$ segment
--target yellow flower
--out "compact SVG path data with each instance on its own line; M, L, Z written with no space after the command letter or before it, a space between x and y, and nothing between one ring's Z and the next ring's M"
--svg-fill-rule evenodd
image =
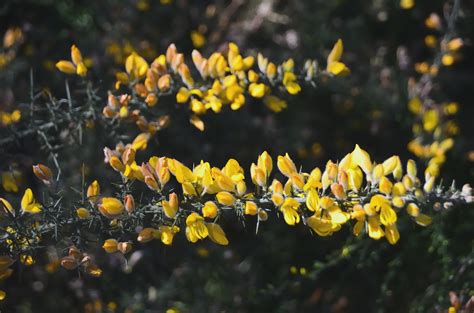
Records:
M140 56L135 52L132 52L127 58L125 64L126 72L133 78L131 79L143 78L146 74L148 70L149 67L147 62Z
M427 226L432 223L432 218L430 216L423 214L418 214L420 215L416 216L416 223L422 226Z
M95 180L88 186L87 193L87 198L92 200L100 194L100 186L97 180Z
M2 183L2 187L8 192L14 192L14 193L18 192L19 187L18 186L18 180L14 173L10 172L3 172L1 175Z
M76 74L80 76L85 76L87 73L87 68L83 60L80 50L75 45L71 45L71 58L72 62L68 61L62 60L56 63L56 67L62 72L66 73L67 74Z
M384 194L388 195L391 193L393 184L392 183L389 179L384 176L381 177L379 184L379 188L380 192L384 193Z
M297 172L296 167L294 163L291 159L287 153L285 156L278 156L277 162L277 166L281 173L287 177L291 177L292 174Z
M118 247L117 249L118 244L117 240L113 239L106 239L102 247L107 253L113 253L117 251L118 251Z
M380 222L384 225L390 225L394 224L397 220L397 216L395 212L391 207L390 202L388 199L381 195L375 195L371 197L370 204L370 210L373 212L380 212Z
M262 98L265 94L265 84L261 83L251 83L249 86L249 92L252 97L258 98Z
M35 262L34 258L30 255L28 255L22 254L24 255L20 255L20 262L25 265L30 266L34 264Z
M77 216L81 219L85 219L89 217L90 216L90 212L87 209L83 208L78 208L76 211Z
M168 218L173 218L175 217L178 210L178 198L176 194L174 192L169 195L169 201L163 200L162 203L163 211Z
M256 215L258 211L258 207L256 203L252 201L246 201L245 205L245 209L244 213L247 215Z
M297 94L301 91L301 87L296 81L296 77L294 73L292 72L285 72L283 78L283 84L288 92L289 94L293 95Z
M400 7L403 9L408 10L414 7L415 3L415 1L413 0L400 0Z
M206 43L206 39L202 33L198 31L192 31L190 36L194 47L199 49L200 48Z
M171 173L175 176L177 181L182 184L185 182L195 182L196 178L192 171L187 167L180 162L174 159L167 159L168 166Z
M60 71L67 74L75 74L76 72L76 68L73 63L69 61L62 60L58 62L57 61L56 66L58 69Z
M417 168L416 164L414 160L410 159L407 163L407 172L410 177L412 180L416 180L417 174Z
M343 62L339 62L342 55L343 49L343 43L341 39L338 39L332 50L328 56L327 61L327 66L326 71L334 75L340 75L344 76L349 74L351 72L350 71Z
M111 197L105 197L101 199L101 203L99 205L99 211L105 216L111 218L118 216L122 214L124 210L124 206L122 202L119 200L115 198Z
M427 178L425 183L423 187L423 190L427 193L431 192L432 188L433 189L435 181L435 177L433 176Z
M283 109L287 108L287 102L275 96L271 95L268 95L264 97L263 101L266 106L272 111L277 113L282 111Z
M206 225L208 232L209 238L214 242L221 245L228 245L229 242L223 230L220 226L220 225L213 223L208 223L204 224Z
M197 242L198 240L206 238L208 236L209 232L204 222L204 218L198 214L193 212L186 219L186 236L188 240L189 241L193 243Z
M161 234L157 229L149 227L145 228L143 228L139 233L137 239L138 242L145 243L157 238L160 238Z
M14 210L12 206L6 199L2 198L0 198L0 206L2 209L6 209L7 210L11 213L14 214Z
M332 234L332 233L340 228L340 225L336 225L331 222L327 215L319 216L315 214L307 219L307 225L315 232L320 236L328 236Z
M362 149L356 144L355 148L351 154L352 162L361 168L367 174L371 173L372 172L372 168L373 166L371 161L370 156L366 151Z
M439 122L439 116L438 111L434 109L429 109L431 110L427 110L423 115L423 126L426 131L429 132L433 131L435 129Z
M291 198L286 198L284 202L280 208L280 211L283 213L285 221L288 225L294 226L296 224L300 222L300 217L297 211L300 205L300 204L296 199L289 197Z
M318 193L313 189L312 189L308 192L306 200L306 205L309 210L313 212L316 212L320 210L320 205L319 203L320 201Z
M23 212L27 212L32 214L36 214L40 212L41 212L41 204L37 203L34 197L32 190L29 188L27 189L26 189L21 201L21 207L23 211Z
M223 205L230 206L234 204L235 200L234 196L230 193L226 191L222 191L218 193L217 192L216 198L219 203Z
M160 226L159 230L160 234L160 239L164 245L171 245L173 241L174 237L175 234L179 232L179 227L175 226Z
M202 208L202 215L207 218L211 218L212 219L216 217L218 212L218 208L214 201L207 201Z
M284 201L284 198L282 194L278 193L273 193L271 197L272 201L274 204L274 205L278 207L282 205Z
M147 133L141 133L136 137L132 143L132 148L135 150L145 150L147 147L148 142L150 138L150 135Z
M268 153L267 151L264 151L258 158L257 164L258 168L262 169L266 176L269 177L273 168L273 162L271 157Z
M370 216L368 219L368 231L369 237L370 237L377 240L383 237L385 234L381 226L379 217L378 215L376 216Z
M384 175L387 175L393 173L399 164L401 163L399 157L395 155L391 157L383 162Z

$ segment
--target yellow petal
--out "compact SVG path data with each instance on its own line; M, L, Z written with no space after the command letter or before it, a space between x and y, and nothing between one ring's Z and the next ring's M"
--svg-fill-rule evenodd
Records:
M208 232L209 238L214 242L221 245L228 245L229 242L223 230L220 226L220 225L213 223L206 223L206 225Z
M338 39L329 55L328 56L327 61L328 65L334 62L335 62L339 61L342 55L343 51L343 43L341 39Z

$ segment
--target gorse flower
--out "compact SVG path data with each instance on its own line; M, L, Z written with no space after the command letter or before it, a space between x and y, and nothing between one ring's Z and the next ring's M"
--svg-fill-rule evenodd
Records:
M77 47L76 45L72 45L71 48L71 57L72 63L71 61L63 60L59 61L56 63L56 67L62 72L66 73L67 74L76 74L82 77L83 77L87 75L87 68L83 60L82 55L80 51Z
M26 189L21 201L21 207L22 211L28 213L32 214L36 214L41 212L41 204L37 203L34 197L32 190L29 188L27 189Z

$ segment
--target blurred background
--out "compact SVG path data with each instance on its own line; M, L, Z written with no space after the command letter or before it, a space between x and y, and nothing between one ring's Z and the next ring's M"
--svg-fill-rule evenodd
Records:
M3 0L0 4L0 35L6 34L0 56L0 109L6 111L29 104L31 87L59 98L67 97L63 76L54 66L58 60L68 58L71 44L80 46L105 106L107 90L113 90L116 72L122 69L126 57L135 50L150 63L173 42L190 59L191 50L198 49L204 55L224 50L229 42L236 42L245 55L261 53L277 63L292 57L301 67L306 57L324 60L338 38L344 41L343 61L351 70L350 76L320 82L316 87L306 86L300 94L288 100L288 108L280 113L272 113L256 100L236 112L229 110L204 115L206 130L201 132L188 123L189 116L182 107L171 111L172 123L151 140L151 154L176 158L189 166L202 159L222 167L228 158L236 158L247 169L265 149L273 156L287 152L306 170L341 158L359 143L378 163L396 153L404 160L415 157L406 147L414 136L413 128L416 118L408 108L410 83L422 77L424 62L433 62L439 55L431 39L441 40L448 28L445 18L453 7L453 1L345 0L330 1L316 0L285 1L281 0L107 0L95 1L51 0ZM258 236L251 221L244 225L232 219L222 221L231 243L225 248L206 242L190 245L182 235L168 248L157 242L139 246L127 261L115 255L103 256L104 275L99 279L56 268L45 259L44 266L16 270L6 288L9 296L0 306L7 312L165 312L287 312L445 312L452 303L453 291L462 300L474 294L474 233L472 225L473 210L438 211L431 227L423 228L407 223L400 226L401 240L395 245L351 236L349 228L329 237L315 237L305 230L270 221L260 226ZM451 34L464 40L453 64L441 66L434 82L434 101L459 103L459 109L453 120L456 127L455 144L441 170L441 178L448 184L454 180L460 185L474 182L474 93L474 14L474 2L463 0ZM94 178L107 179L111 174L102 163L102 147L116 145L105 129L98 126L83 133L84 144L58 154L72 183L79 183L82 163ZM20 145L0 145L2 160L15 160L18 169L30 169L32 163L47 161L48 156L32 138ZM441 28L431 24L433 14L439 17ZM158 105L176 106L171 97ZM10 171L6 164L0 164L0 171ZM68 77L70 86L79 83Z

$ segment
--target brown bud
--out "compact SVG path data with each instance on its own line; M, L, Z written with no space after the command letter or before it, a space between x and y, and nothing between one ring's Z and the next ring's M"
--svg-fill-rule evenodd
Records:
M163 76L158 80L158 87L160 90L161 91L165 91L169 90L171 83L171 76L168 74L167 74Z
M342 185L343 184L334 183L332 184L331 185L331 190L332 192L338 200L342 200L346 199L346 194Z
M128 194L127 196L126 194L124 201L125 205L125 209L130 213L135 209L135 203L134 199L132 195Z
M135 86L135 90L139 96L144 97L146 97L148 93L148 92L144 84L138 84Z
M42 181L45 185L50 186L53 180L52 179L52 172L50 168L42 164L36 164L38 165L33 165L33 171L36 177Z
M65 256L67 257L63 257L60 261L61 266L65 268L65 269L72 270L78 267L79 265L78 261L73 257L71 256Z
M158 125L159 123L160 128L165 128L169 125L170 119L169 115L163 115L165 116L161 116L158 120Z
M129 253L132 249L132 243L128 242L119 242L117 246L117 249L123 254Z
M75 246L71 246L69 249L68 254L69 256L74 258L79 260L82 255L81 251L76 247Z
M102 112L105 117L109 118L113 118L115 116L116 112L111 109L110 107L106 106L104 107Z
M115 111L119 109L120 105L117 99L113 94L109 93L108 97L108 101L107 106L111 109Z
M132 164L135 160L136 150L131 147L127 147L123 153L122 156L122 160L124 164L128 164L128 165Z

